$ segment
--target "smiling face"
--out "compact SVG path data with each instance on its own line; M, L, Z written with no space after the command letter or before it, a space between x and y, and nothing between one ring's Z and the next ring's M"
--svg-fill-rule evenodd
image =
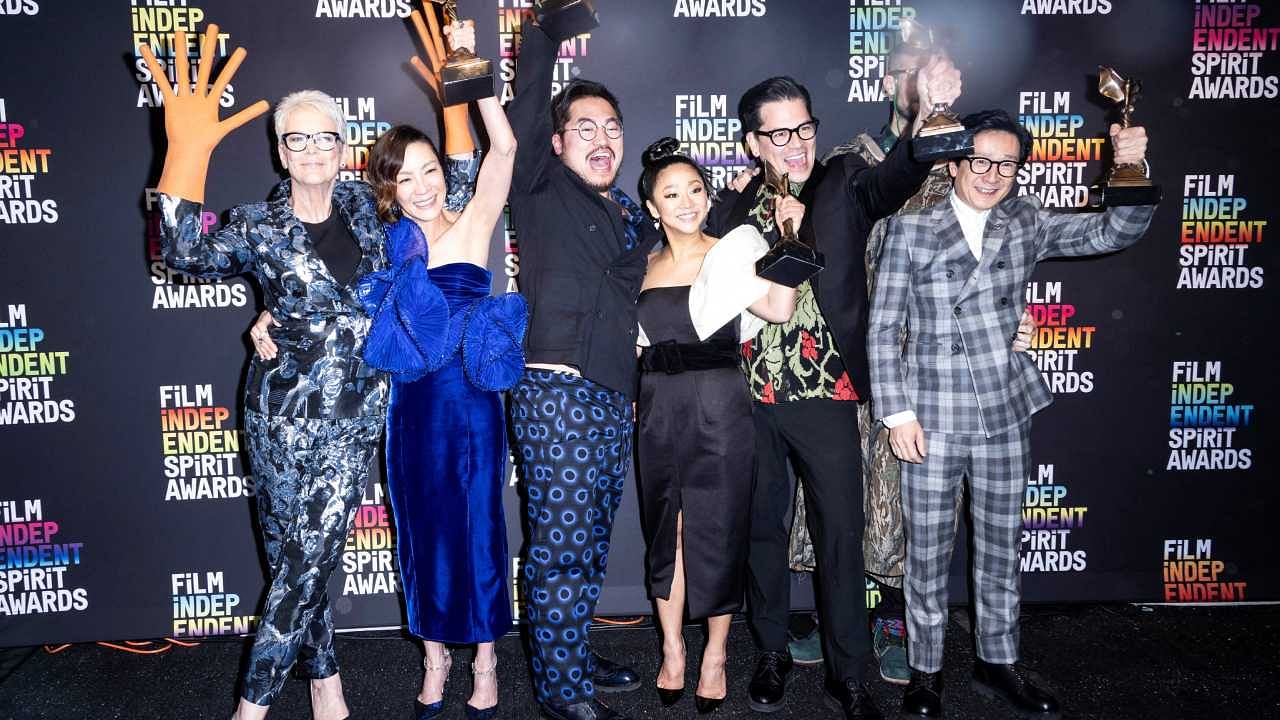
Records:
M948 166L949 172L954 180L954 189L958 198L968 206L979 211L991 209L1008 195L1015 180L999 175L997 164L1004 161L1018 162L1020 158L1018 137L1011 133L1000 130L984 130L974 137L974 155L990 159L992 164L988 171L980 175L973 172L967 161L951 161Z
M793 183L806 181L813 169L816 156L816 136L808 140L801 140L798 134L793 132L785 146L775 146L770 138L752 132L747 134L746 139L751 153L779 174L785 173ZM767 102L760 106L759 113L760 124L759 131L766 132L784 128L792 129L812 120L803 100L797 98Z
M295 185L322 187L333 183L336 179L346 147L342 141L329 150L317 150L313 140L301 151L296 152L288 149L281 140L277 142L281 162ZM336 127L333 118L304 105L293 110L283 122L281 136L291 133L311 134L326 131L337 133L343 139L343 128Z
M406 146L400 169L395 177L396 189L396 201L403 215L419 223L429 223L440 216L445 198L445 181L439 159L429 144L424 142L413 142Z
M692 166L685 162L677 162L661 170L654 181L653 197L645 201L650 214L658 218L667 234L690 235L698 233L702 228L710 207L707 189L702 177Z
M604 129L606 124L621 124L616 111L607 100L592 95L575 99L570 106L565 127L552 137L553 150L560 157L567 167L580 177L594 190L602 193L607 191L614 183L623 158L623 136L610 139ZM589 141L583 140L577 129L583 120L590 120L596 124L595 136Z

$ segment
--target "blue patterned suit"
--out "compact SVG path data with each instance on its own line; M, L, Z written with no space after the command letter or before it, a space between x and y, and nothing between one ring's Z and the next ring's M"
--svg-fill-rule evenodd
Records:
M1007 664L1017 661L1020 584L1018 553L1021 502L1030 461L1028 439L1031 415L1049 404L1051 396L1032 358L1010 349L1024 305L1025 287L1038 261L1050 257L1095 255L1119 250L1138 242L1149 224L1154 207L1114 208L1098 214L1049 212L1032 196L1007 198L990 211L978 260L969 248L950 201L892 219L882 254L872 302L868 346L877 414L882 418L912 410L924 429L928 453L923 464L903 463L903 502L908 541L905 587L911 667L927 672L940 671L946 615L947 581L963 480L969 478L974 540L974 577L979 657L990 663Z
M314 250L306 230L289 205L288 180L269 201L233 207L229 222L215 233L201 233L199 204L162 194L162 249L168 266L203 279L252 273L262 288L266 307L282 325L270 332L280 352L274 361L252 360L245 386L245 428L257 484L257 507L271 579L245 677L243 695L250 702L268 706L280 690L292 665L300 660L305 674L316 679L338 673L326 586L347 535L366 482L369 464L382 433L387 387L385 375L362 362L361 353L370 324L353 289L362 276L385 267L382 226L376 217L371 189L363 183L338 183L333 194L334 205L362 250L362 258L348 285L335 279Z

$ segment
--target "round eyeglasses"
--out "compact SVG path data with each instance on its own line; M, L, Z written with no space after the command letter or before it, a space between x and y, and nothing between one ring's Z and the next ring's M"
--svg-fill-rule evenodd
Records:
M598 130L602 127L605 135L610 139L619 139L623 134L623 127L621 123L614 119L607 120L602 126L590 119L581 119L575 127L566 127L562 132L575 131L584 142L591 142L596 138Z

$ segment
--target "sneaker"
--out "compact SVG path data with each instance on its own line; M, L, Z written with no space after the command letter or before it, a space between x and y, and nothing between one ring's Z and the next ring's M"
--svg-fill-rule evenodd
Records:
M906 631L904 621L900 618L876 618L873 627L873 650L878 662L882 679L892 684L908 685L911 675L906 646Z
M795 664L807 666L817 665L823 662L820 630L816 625L811 632L806 636L791 639L788 644L788 649Z

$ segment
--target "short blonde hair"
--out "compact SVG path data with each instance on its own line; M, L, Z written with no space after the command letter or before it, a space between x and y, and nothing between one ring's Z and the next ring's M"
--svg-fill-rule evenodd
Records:
M295 111L302 108L306 108L327 116L333 120L341 144L345 144L346 138L346 123L341 109L333 97L321 91L315 90L302 90L291 93L280 100L273 114L273 122L276 135L279 140L283 133L283 128L289 116Z

